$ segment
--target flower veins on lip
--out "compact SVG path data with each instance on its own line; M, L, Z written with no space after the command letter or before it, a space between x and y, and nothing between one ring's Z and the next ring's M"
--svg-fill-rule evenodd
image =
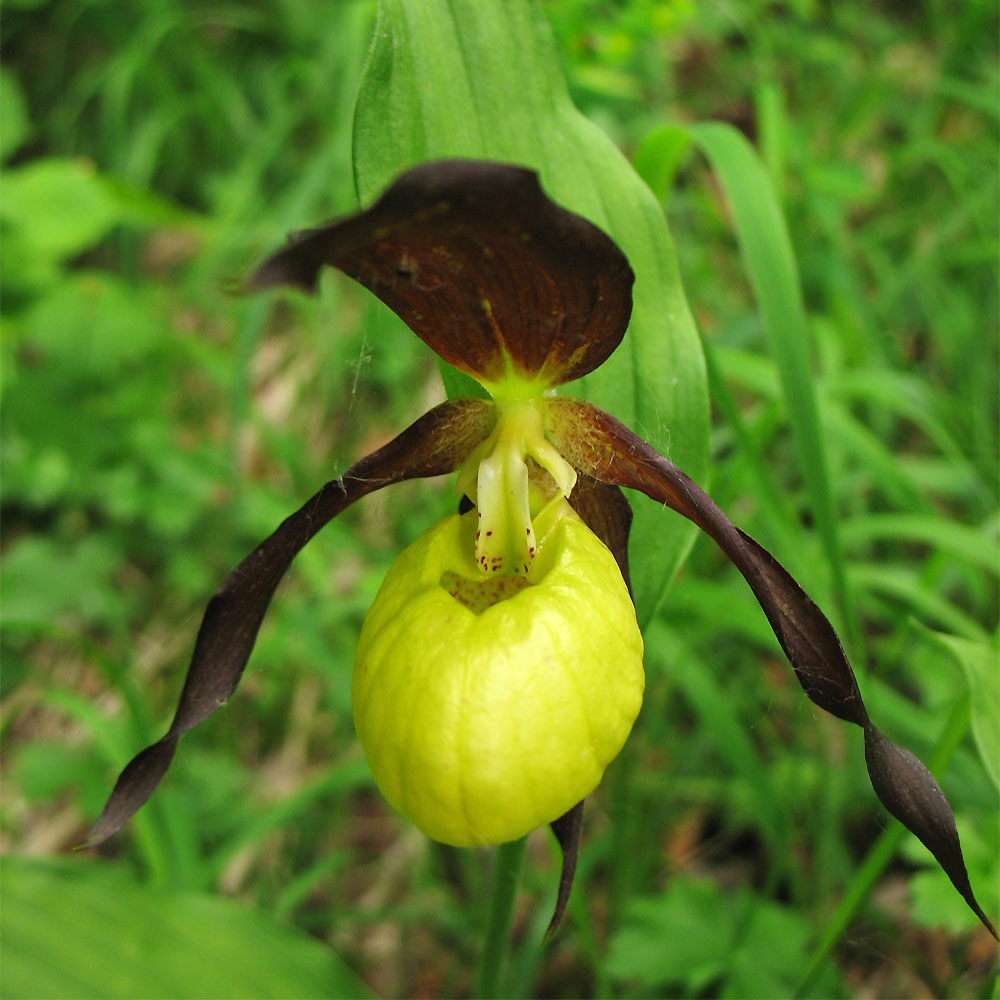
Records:
M564 863L553 926L565 909L578 851L582 803L626 738L642 699L641 643L629 598L627 543L631 513L621 488L640 491L691 520L712 538L746 578L807 696L820 708L863 729L870 782L882 803L926 845L980 921L997 934L972 894L950 805L919 759L884 736L870 720L851 667L828 619L769 552L735 526L691 479L615 418L585 401L552 393L554 388L595 370L623 340L631 310L632 271L620 250L604 232L549 200L530 169L459 159L421 165L404 174L366 211L294 237L250 278L251 289L289 284L313 291L322 266L336 267L372 291L445 361L481 382L493 399L457 398L433 408L393 440L323 487L231 572L207 606L174 719L166 735L129 762L83 846L95 846L114 834L149 797L171 762L179 737L222 705L236 688L275 588L297 553L325 524L360 497L400 481L459 471L458 487L471 509L432 528L394 563L361 632L352 691L356 725L377 782L388 799L430 835L454 844L503 842L550 822L563 849Z

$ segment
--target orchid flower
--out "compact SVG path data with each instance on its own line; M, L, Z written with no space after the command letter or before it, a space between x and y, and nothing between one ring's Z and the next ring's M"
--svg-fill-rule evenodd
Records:
M357 733L384 798L432 838L458 846L509 842L548 822L564 851L555 923L564 912L575 868L583 803L623 745L639 710L643 691L642 642L630 596L627 551L631 512L621 488L639 491L688 518L711 537L746 578L807 696L820 708L863 729L868 773L880 801L925 844L981 921L997 936L970 887L951 809L934 778L917 758L885 737L870 720L851 667L831 623L772 555L732 523L698 485L626 426L585 400L554 394L557 387L595 370L619 345L630 319L633 274L624 255L602 230L550 201L531 170L486 162L444 160L403 173L367 211L298 235L257 270L248 283L255 289L287 284L313 291L323 265L335 266L373 292L446 362L480 382L491 398L456 398L431 409L397 437L321 488L231 572L207 606L174 719L167 733L127 764L84 846L106 841L145 802L167 770L181 735L225 703L239 682L269 602L295 556L323 526L359 498L396 482L457 472L461 511L427 530L392 565L362 628L354 668L352 702Z

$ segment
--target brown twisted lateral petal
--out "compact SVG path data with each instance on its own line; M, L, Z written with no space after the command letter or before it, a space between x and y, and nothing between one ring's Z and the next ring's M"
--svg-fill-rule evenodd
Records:
M445 361L491 387L512 373L545 387L578 378L599 366L621 342L630 316L633 275L625 256L605 233L583 218L556 205L543 193L535 172L515 166L476 161L453 160L428 163L402 174L370 209L320 228L292 235L290 245L270 257L249 280L251 289L290 283L312 292L324 263L340 269L373 292Z
M964 899L995 938L998 934L976 900L969 881L951 807L932 775L916 757L884 736L869 719L852 669L831 623L784 568L759 544L733 525L716 505L688 476L613 417L583 401L570 399L550 399L545 431L557 448L577 469L602 482L636 489L689 518L711 536L747 580L808 697L821 708L864 729L867 765L873 788L885 807L925 844Z
M358 499L385 486L408 479L435 476L452 472L493 429L496 409L488 401L467 399L444 403L424 415L384 447L360 460L339 478L328 483L283 523L230 573L207 606L174 718L165 736L139 753L123 770L102 813L80 847L93 847L111 837L147 800L169 767L180 735L213 714L234 692L251 652L265 612L279 582L297 554L324 525Z

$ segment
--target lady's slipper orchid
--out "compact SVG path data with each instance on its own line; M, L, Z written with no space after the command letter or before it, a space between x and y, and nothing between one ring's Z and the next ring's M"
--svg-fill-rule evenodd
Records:
M431 837L456 845L504 842L550 822L564 851L563 873L554 924L565 908L575 864L583 802L623 744L638 712L643 687L642 644L628 591L627 542L631 513L619 487L635 488L689 518L710 535L745 576L808 697L823 709L862 728L871 783L885 806L924 842L981 921L997 936L972 894L951 810L933 777L913 755L888 740L871 722L838 637L824 615L769 552L734 526L696 483L622 424L587 402L549 391L598 367L621 342L630 316L633 273L616 245L595 226L549 201L531 170L485 162L447 161L418 166L401 176L369 210L295 237L251 277L252 288L291 283L311 291L324 264L338 268L372 291L445 361L481 382L493 399L455 399L432 409L391 442L327 484L231 572L207 607L174 721L163 738L137 755L123 772L84 846L107 840L145 802L169 766L180 735L213 713L235 690L276 586L297 553L325 524L357 499L392 483L460 470L457 486L467 510L427 530L392 565L361 631L351 694L358 734L384 796Z

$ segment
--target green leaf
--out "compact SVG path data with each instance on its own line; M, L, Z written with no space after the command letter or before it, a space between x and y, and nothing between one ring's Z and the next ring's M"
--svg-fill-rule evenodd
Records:
M667 453L696 480L704 482L707 464L708 406L704 362L694 324L682 289L673 244L658 202L608 137L572 106L547 22L534 0L486 0L461 5L435 0L383 0L356 108L354 142L355 178L362 204L368 204L403 170L426 160L459 157L518 163L539 171L543 188L556 202L596 223L623 248L636 275L632 319L623 344L599 370L566 387L566 394L581 395L613 413ZM643 498L635 497L630 565L640 624L645 625L692 541L692 530Z
M169 224L183 226L196 234L202 224L198 217L149 192L131 186L99 172L93 163L86 159L49 158L36 160L5 173L4 196L0 206L0 219L7 230L5 240L10 236L24 244L18 247L19 258L31 254L33 266L72 257L94 246L115 226L121 224L145 227Z
M610 941L606 970L614 979L659 986L674 983L684 983L693 991L704 989L706 985L724 975L734 936L736 915L731 909L720 889L711 881L677 878L672 880L662 895L653 897L636 896L628 903L622 927Z
M801 915L776 904L759 900L743 888L729 897L713 882L676 877L660 896L636 896L627 906L622 927L610 940L606 969L615 980L642 984L645 992L675 985L670 995L677 995L676 984L685 985L684 994L732 997L788 996L808 962L809 928L803 924ZM835 995L843 990L834 975L828 972L816 987L820 996Z
M970 640L924 628L920 628L928 638L949 651L964 671L971 698L971 727L976 746L984 766L995 786L1000 789L1000 672L997 668L998 650L995 643Z
M35 161L28 165L8 172L5 178L3 205L0 215L5 223L12 225L42 259L61 259L81 252L98 242L114 224L118 216L118 205L107 184L91 163L85 160L49 159Z
M369 997L367 988L337 955L317 941L258 910L232 900L142 886L117 865L80 859L51 861L9 857L0 862L5 900L0 915L4 993L7 998L80 997L129 998L160 997Z
M749 919L729 957L730 971L721 996L725 998L768 997L788 996L806 967L811 929L799 913L774 903L754 901L751 905ZM831 996L841 992L827 976L822 984L824 991L818 995Z
M42 535L27 535L17 540L5 551L2 563L5 590L1 620L5 629L43 632L64 617L75 622L121 622L127 600L113 581L122 557L113 540L106 534L93 534L67 542Z
M129 365L146 361L151 353L166 337L158 316L158 302L145 285L132 286L111 274L95 270L77 272L66 277L25 311L19 334L45 357L47 362L70 366L78 373L94 377L102 374L107 378Z

